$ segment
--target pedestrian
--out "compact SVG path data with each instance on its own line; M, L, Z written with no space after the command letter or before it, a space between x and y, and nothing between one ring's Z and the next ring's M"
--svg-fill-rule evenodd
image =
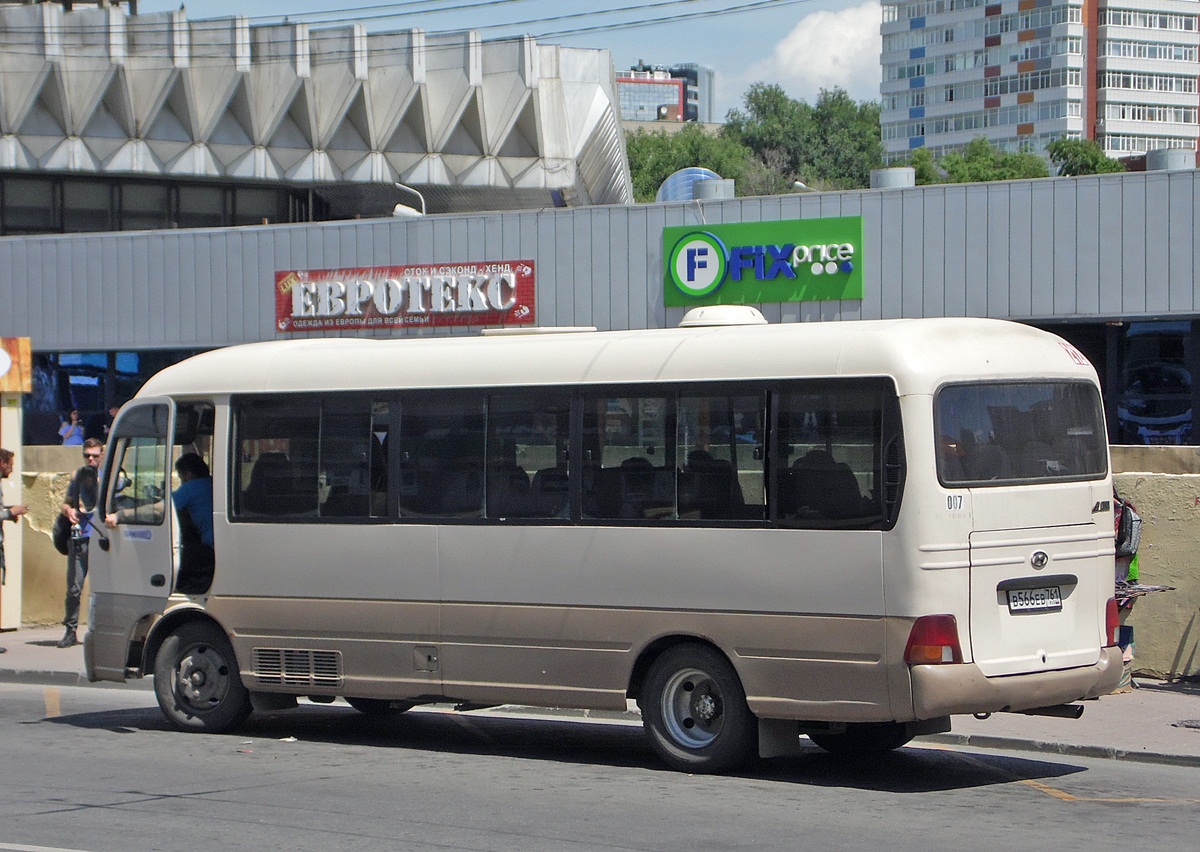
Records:
M66 648L78 644L77 631L82 587L88 573L88 547L91 531L91 517L98 501L98 472L103 459L104 447L99 440L92 438L83 442L84 465L77 470L68 487L62 510L72 525L72 533L68 549L67 582L64 623L65 632L57 647Z
M95 438L107 444L110 430L120 406L115 403L110 405L105 413L97 414L88 419L85 429L85 438Z
M80 418L78 409L72 409L63 420L58 433L62 439L62 446L81 446L84 441L84 428Z
M28 511L25 505L6 506L0 499L0 586L6 582L6 573L4 551L4 534L3 521L16 521ZM15 457L13 452L0 447L0 480L7 478L13 471ZM5 653L7 649L0 646L0 654Z

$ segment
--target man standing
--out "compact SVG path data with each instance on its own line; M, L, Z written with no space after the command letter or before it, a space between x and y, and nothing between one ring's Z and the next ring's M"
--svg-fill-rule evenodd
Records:
M27 507L23 505L5 506L0 500L0 586L5 582L4 537L3 521L16 521L27 512ZM0 447L0 479L6 478L12 473L14 465L14 453ZM0 646L0 653L5 653L7 649Z
M82 589L88 570L88 547L91 531L91 517L98 501L98 471L103 460L104 446L98 439L91 438L84 441L83 450L85 464L77 470L68 488L62 511L72 523L72 534L68 551L67 585L64 623L66 632L56 647L65 648L78 644L77 631Z

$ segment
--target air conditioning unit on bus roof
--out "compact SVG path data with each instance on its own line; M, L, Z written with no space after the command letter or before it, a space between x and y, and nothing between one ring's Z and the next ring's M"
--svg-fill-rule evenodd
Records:
M767 320L759 310L751 306L743 305L714 305L690 309L679 323L679 327L686 328L713 326L735 326L768 324Z

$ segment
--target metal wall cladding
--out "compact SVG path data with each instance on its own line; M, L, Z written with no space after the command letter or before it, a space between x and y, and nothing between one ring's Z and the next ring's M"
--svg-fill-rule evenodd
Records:
M758 305L771 322L948 316L981 316L1027 320L1188 316L1199 314L1200 184L1195 170L1176 171L736 199L714 202L620 206L204 230L0 238L0 336L31 336L35 350L63 351L208 347L288 337L274 329L274 273L279 270L529 259L536 261L537 324L622 329L675 325L685 309L663 307L663 227L859 215L864 219L864 300ZM353 331L354 336L400 336L430 331ZM445 334L477 332L468 327L438 330Z

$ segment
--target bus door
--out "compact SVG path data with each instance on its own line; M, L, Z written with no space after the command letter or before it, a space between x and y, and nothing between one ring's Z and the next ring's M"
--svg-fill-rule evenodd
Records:
M135 399L121 410L110 432L104 482L98 517L117 515L119 524L114 528L100 527L106 538L91 555L91 580L93 593L144 598L141 606L160 612L173 587L175 568L172 525L169 511L172 437L175 414L173 401L165 398Z

